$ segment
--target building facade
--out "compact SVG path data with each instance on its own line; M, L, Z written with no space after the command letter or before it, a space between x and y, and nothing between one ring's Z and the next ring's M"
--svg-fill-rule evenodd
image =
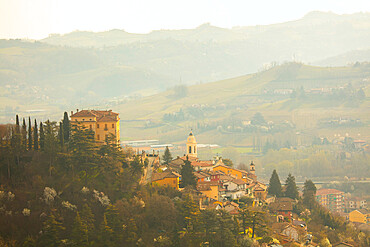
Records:
M316 191L316 200L323 206L329 209L330 211L335 212L344 212L345 206L345 199L344 192L334 189L321 189Z
M71 112L71 125L78 125L87 129L94 131L95 139L98 144L104 144L107 137L111 134L113 135L118 145L120 142L120 127L119 120L120 122L119 114L111 111L111 110L106 111L88 110L84 110L78 111L78 109L76 113Z

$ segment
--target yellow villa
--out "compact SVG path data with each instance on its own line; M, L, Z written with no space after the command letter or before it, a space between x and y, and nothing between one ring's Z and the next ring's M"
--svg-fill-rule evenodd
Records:
M158 173L153 173L152 178L152 185L163 186L168 186L178 190L179 188L180 175L174 172L168 171L164 171L166 172Z
M95 132L95 139L99 144L103 144L109 134L113 134L115 137L118 145L120 142L120 129L119 120L120 122L119 114L111 111L111 110L104 111L90 110L84 110L78 111L78 109L76 113L71 112L71 125L77 124L91 130Z
M349 213L349 221L352 222L368 224L370 224L370 212L366 209L358 209Z

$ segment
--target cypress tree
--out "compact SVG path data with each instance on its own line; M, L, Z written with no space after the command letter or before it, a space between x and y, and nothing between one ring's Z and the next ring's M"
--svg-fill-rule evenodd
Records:
M33 143L32 136L32 131L31 120L29 116L29 120L28 133L28 150L31 150L32 148Z
M172 160L172 156L169 150L168 146L166 146L166 148L163 157L162 155L163 160L163 164L168 165Z
M63 125L64 141L66 143L68 143L70 138L71 130L70 122L67 112L64 112Z
M23 118L23 122L21 131L22 141L22 148L25 150L27 150L27 129L26 125L25 118Z
M13 133L11 141L11 146L16 156L17 164L18 166L20 163L20 155L22 150L21 135L20 129L19 118L17 114L16 116L16 120L15 133Z
M41 121L40 123L40 136L39 140L40 144L40 148L43 152L44 149L45 139L45 134L43 129L43 125Z
M295 182L295 177L293 176L289 173L289 174L286 180L286 185L285 196L290 198L293 199L298 199L299 197L298 189Z
M196 178L194 174L193 173L193 168L190 161L189 162L188 157L186 161L183 162L186 163L182 166L181 171L181 175L182 177L181 182L181 186L184 187L185 187L189 185L195 188L196 184Z
M39 149L39 145L38 138L39 140L38 133L38 128L36 119L35 118L34 126L34 130L33 135L34 133L33 140L34 144L33 145L34 150L38 150Z
M16 115L16 134L20 134L20 128L19 117L20 116Z
M273 195L277 197L281 197L282 195L282 189L280 180L278 175L275 169L274 169L271 177L269 182L268 193L269 195Z
M64 131L63 124L61 121L59 124L59 134L58 132L59 137L59 141L62 148L64 147L64 139L65 141L64 136Z

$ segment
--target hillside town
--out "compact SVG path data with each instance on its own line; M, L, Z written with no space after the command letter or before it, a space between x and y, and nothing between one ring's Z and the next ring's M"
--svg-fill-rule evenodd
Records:
M332 188L319 188L308 178L300 189L291 173L282 185L276 169L273 173L268 184L257 177L258 166L252 161L242 169L235 168L230 159L224 159L218 155L206 160L198 158L198 142L192 130L183 142L185 153L181 156L173 157L167 145L162 153L157 149L144 150L126 145L122 147L120 140L120 115L112 110L78 110L69 116L66 111L58 127L56 122L41 122L38 129L36 118L33 127L30 117L27 126L24 118L21 127L18 114L14 125L1 126L1 177L8 182L0 184L0 222L8 224L13 215L23 215L19 220L12 223L12 227L19 227L27 217L41 217L35 221L45 233L28 241L44 245L52 237L56 241L87 244L97 241L98 246L104 246L109 241L118 245L136 246L142 241L164 241L163 246L173 246L175 240L182 246L258 246L365 246L369 241L370 216L365 199ZM40 200L23 195L22 181L36 182L41 179L46 186ZM139 224L143 224L143 213L150 223L158 226L158 232L150 230L149 239L144 239L147 233L138 231ZM104 229L123 223L126 229L115 228L111 235L105 235ZM73 224L73 228L56 227L64 222L62 215ZM101 222L102 226L96 229L93 223L88 223L90 217ZM86 198L80 203L81 197L69 197L69 193L83 193ZM50 224L54 225L57 235L48 235ZM64 183L73 183L72 188L65 187L66 192L60 192ZM60 239L59 234L72 234L70 239ZM168 233L175 227L182 227L175 235ZM91 199L87 198L90 186L94 186ZM224 237L219 237L205 229L212 229ZM87 236L83 241L78 237L78 232ZM141 237L127 237L128 231ZM153 141L142 141L143 145L153 144ZM103 211L103 221L97 217ZM176 219L175 212L179 212L180 218ZM116 219L109 214L121 215ZM132 209L124 209L131 203ZM29 193L36 188L28 187ZM3 233L9 229L0 228ZM20 213L15 210L23 207ZM74 219L72 211L77 213ZM132 210L127 217L127 210ZM344 235L352 233L351 237Z

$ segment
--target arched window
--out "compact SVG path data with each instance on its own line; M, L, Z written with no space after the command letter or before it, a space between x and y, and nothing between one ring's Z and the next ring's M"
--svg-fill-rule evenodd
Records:
M193 153L190 151L192 150L190 145L189 147L189 154Z
M196 147L194 145L194 153L196 153Z

